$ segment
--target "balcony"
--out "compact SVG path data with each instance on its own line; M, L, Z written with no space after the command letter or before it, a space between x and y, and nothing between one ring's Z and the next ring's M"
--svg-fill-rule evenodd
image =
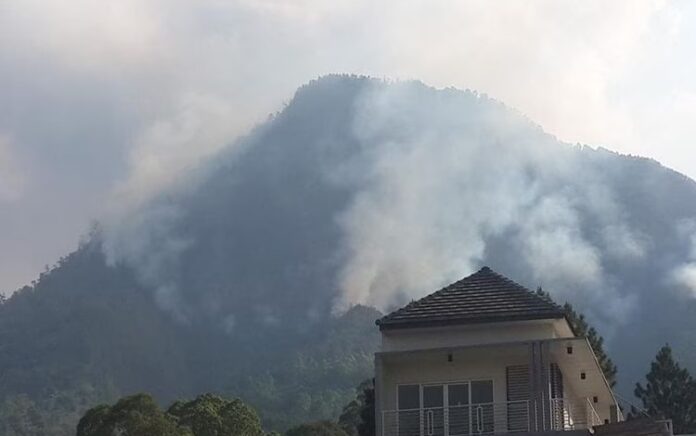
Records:
M546 432L587 430L602 423L591 402L586 399L578 400L560 398L553 399L543 407L537 407L536 402L526 400L501 403L487 403L459 406L387 411L382 412L382 436L453 436L488 435L514 433L521 434L533 434L537 432Z

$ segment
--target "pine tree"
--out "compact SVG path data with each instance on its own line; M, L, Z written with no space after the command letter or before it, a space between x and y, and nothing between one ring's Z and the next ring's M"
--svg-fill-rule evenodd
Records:
M567 302L562 306L567 319L575 334L580 337L586 337L599 363L605 377L612 389L616 383L617 368L604 349L604 340L594 327L590 326L583 314L576 312L571 304ZM549 294L540 287L537 287L537 294L551 302L553 302Z
M645 410L652 417L658 419L672 419L675 434L696 433L696 382L686 369L682 368L674 359L670 345L666 345L660 349L651 365L650 371L646 376L647 383L644 388L640 383L637 383L634 393L642 402Z

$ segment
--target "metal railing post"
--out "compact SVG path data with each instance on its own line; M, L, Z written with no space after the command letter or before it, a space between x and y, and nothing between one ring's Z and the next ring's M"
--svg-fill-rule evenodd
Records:
M382 424L378 436L474 436L494 434L525 434L543 430L544 426L548 430L549 425L545 426L537 420L533 422L534 414L541 414L533 399L515 401L467 404L433 408L425 408L393 410L380 410L378 415ZM550 402L555 406L555 400Z
M472 406L470 405L468 405L468 413L469 417L468 421L469 427L469 434L473 434L473 425Z
M419 433L420 435L424 435L424 424L423 419L424 421L424 415L422 407L420 410L419 408Z
M381 432L382 436L385 436L385 416L386 412L385 411L381 411L382 424L381 428ZM397 435L398 433L398 426L397 428ZM398 423L398 418L397 421Z
M527 430L528 432L531 431L530 407L529 400L526 400L526 407L527 425Z

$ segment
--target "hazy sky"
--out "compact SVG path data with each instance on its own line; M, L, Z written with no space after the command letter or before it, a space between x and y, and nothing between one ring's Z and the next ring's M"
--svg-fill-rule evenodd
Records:
M435 86L477 89L514 107L564 141L584 143L651 157L696 179L696 49L696 2L626 1L492 1L266 0L128 0L110 1L0 0L0 290L11 291L36 277L43 267L73 249L92 221L134 202L142 201L187 169L287 103L296 87L321 74L347 72L397 79L418 79Z

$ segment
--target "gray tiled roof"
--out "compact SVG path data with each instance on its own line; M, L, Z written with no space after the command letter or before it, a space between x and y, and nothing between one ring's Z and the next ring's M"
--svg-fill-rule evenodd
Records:
M381 330L397 328L462 324L541 319L559 319L565 317L561 307L537 295L526 288L486 267L477 272L444 288L389 314L377 321Z

